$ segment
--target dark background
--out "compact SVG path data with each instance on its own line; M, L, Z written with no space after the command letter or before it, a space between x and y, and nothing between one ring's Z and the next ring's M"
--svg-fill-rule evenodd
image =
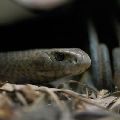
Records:
M16 23L4 26L0 26L0 51L19 50L35 48L51 48L56 47L54 48L61 47L75 47L82 48L83 50L87 49L89 44L88 40L87 29L87 21L89 17L94 23L99 37L99 41L102 42L106 43L110 50L118 45L118 43L116 35L114 28L114 18L118 19L119 21L120 17L119 15L120 13L120 5L119 5L117 0L95 0L97 1L91 0L76 0L76 1L58 8L54 9L50 11L30 11L40 16L38 18L21 21L20 21Z

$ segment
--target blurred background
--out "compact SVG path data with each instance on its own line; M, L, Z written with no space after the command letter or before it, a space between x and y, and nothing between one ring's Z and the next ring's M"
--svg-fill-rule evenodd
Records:
M85 50L88 48L89 41L88 40L88 28L87 23L89 19L92 20L100 42L107 44L110 50L118 46L118 37L117 37L114 25L114 21L120 21L120 0L69 0L71 1L66 0L61 2L59 0L52 0L53 4L50 4L50 0L47 4L47 0L41 5L40 6L41 2L40 3L36 0L30 0L30 1L35 2L38 2L37 4L27 4L27 0L0 0L0 36L1 34L0 41L1 41L0 46L0 51L17 50L35 48L69 47L77 47L82 49ZM56 2L54 5L54 1L58 1L58 3ZM6 46L8 45L9 47Z

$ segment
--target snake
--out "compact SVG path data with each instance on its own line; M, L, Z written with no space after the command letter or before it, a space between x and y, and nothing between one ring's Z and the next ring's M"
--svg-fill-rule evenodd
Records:
M18 51L1 52L0 55L0 81L4 82L17 83L32 83L34 84L45 83L56 80L60 78L68 77L78 75L82 73L88 69L91 64L91 60L88 54L79 48L49 48L47 49L33 49Z

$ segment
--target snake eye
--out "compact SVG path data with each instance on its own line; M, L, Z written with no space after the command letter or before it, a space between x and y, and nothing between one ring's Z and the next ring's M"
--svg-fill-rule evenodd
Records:
M57 52L53 55L55 55L55 59L58 61L63 61L65 56L63 55L65 54Z

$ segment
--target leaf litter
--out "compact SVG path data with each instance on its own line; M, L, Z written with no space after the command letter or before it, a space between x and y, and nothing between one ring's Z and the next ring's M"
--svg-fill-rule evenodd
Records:
M96 89L91 88L87 85L85 84L81 84L80 82L72 80L68 80L70 81L63 83L56 87L52 87L52 88L45 86L39 86L30 84L22 85L6 83L1 86L0 89L0 120L52 120L120 120L120 91L118 91L111 93L107 90L102 89L104 90L99 91Z

